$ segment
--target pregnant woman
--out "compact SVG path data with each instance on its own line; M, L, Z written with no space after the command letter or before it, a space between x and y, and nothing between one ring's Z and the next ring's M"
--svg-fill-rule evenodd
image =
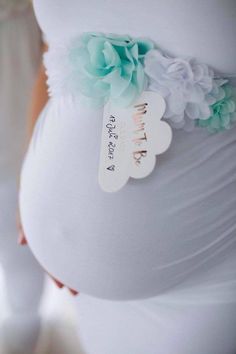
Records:
M38 120L22 170L20 204L23 227L29 244L39 261L48 272L68 286L81 292L78 301L78 325L85 352L91 354L233 354L236 350L235 328L236 324L236 116L235 96L236 58L236 0L205 0L131 1L93 0L85 4L78 0L59 1L34 0L36 15L49 43L49 51L45 57L51 99ZM142 133L137 140L132 137L132 124L137 124L135 134ZM145 159L149 162L142 173L138 169Z

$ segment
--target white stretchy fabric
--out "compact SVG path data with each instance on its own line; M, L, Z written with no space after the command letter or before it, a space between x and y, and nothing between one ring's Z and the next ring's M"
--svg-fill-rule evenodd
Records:
M51 99L39 118L23 168L20 200L23 224L32 250L44 267L68 286L79 290L82 294L78 299L78 316L81 336L86 352L90 354L196 354L234 354L236 347L234 332L236 306L236 207L236 128L214 135L202 129L197 129L190 133L179 130L174 131L173 143L168 151L159 157L159 163L152 174L143 180L130 180L121 191L111 194L103 192L98 185L98 168L102 118L102 109L94 110L81 105L79 97L71 96L65 89L65 94ZM192 55L210 65L220 73L232 76L236 73L234 40L236 33L236 1L228 0L223 3L219 0L139 1L115 2L111 0L91 1L85 4L78 0L62 1L34 0L37 17L51 48L85 31L109 32L149 37L172 55ZM211 333L206 331L205 324L212 327ZM216 312L220 316L216 323ZM171 305L175 312L169 311Z
M0 105L0 265L3 269L6 287L6 293L10 308L11 314L1 326L2 333L1 337L4 341L4 350L3 354L12 353L32 354L38 338L40 326L40 319L38 313L39 304L43 289L44 277L43 272L28 247L20 247L17 243L16 216L17 204L17 181L25 142L26 122L26 107L29 100L29 96L40 58L40 32L31 7L28 1L22 1L17 2L0 2Z

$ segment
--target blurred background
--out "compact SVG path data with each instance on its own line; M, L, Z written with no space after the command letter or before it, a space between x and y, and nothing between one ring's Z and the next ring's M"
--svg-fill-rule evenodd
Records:
M82 350L80 347L76 330L76 320L73 309L74 305L74 298L70 295L66 289L57 289L50 279L47 279L45 288L40 308L39 310L42 316L42 322L41 331L37 342L36 349L32 354L83 354ZM8 302L2 269L0 265L0 324L4 323L4 321L11 316L11 310ZM0 354L6 354L10 353L3 347L4 338L1 338L0 345Z

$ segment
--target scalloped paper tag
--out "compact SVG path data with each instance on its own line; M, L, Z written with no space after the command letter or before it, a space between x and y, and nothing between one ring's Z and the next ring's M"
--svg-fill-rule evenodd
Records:
M160 155L169 148L172 138L172 130L168 123L161 120L165 111L166 106L164 98L156 92L144 91L134 104L127 108L121 108L114 105L109 101L104 108L99 170L99 177L98 175L99 184L103 191L110 192L114 192L120 190L127 182L130 177L138 179L147 177L154 169L156 162L156 155Z

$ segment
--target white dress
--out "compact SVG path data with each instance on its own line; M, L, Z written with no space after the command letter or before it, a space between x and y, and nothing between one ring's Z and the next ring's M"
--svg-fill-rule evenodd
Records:
M197 129L190 133L175 129L170 149L159 157L159 163L151 175L143 180L130 179L124 188L118 192L110 194L102 191L98 184L98 169L102 119L102 109L88 108L81 104L80 96L72 96L65 86L58 94L54 94L38 121L23 168L20 200L23 224L31 248L38 259L47 270L67 285L82 292L78 299L78 320L82 341L87 354L198 354L235 354L236 340L233 332L236 324L236 273L236 165L235 161L236 143L236 128L212 136L205 130ZM223 6L221 0L215 1L139 1L117 2L110 0L91 1L85 4L78 0L50 2L45 0L34 0L36 15L52 50L59 45L63 46L71 38L87 31L123 34L127 34L137 37L149 37L173 56L191 55L210 65L220 74L231 76L236 73L234 40L236 33L236 2L232 0L225 1ZM50 79L54 63L50 62L48 73Z
M40 321L38 313L40 299L42 294L44 274L28 247L20 247L17 243L16 216L17 204L17 186L25 142L26 122L26 112L31 90L40 58L41 36L29 1L0 1L0 134L0 265L3 269L6 287L6 293L12 315L1 325L5 349L15 353L31 353L36 344L39 333Z

